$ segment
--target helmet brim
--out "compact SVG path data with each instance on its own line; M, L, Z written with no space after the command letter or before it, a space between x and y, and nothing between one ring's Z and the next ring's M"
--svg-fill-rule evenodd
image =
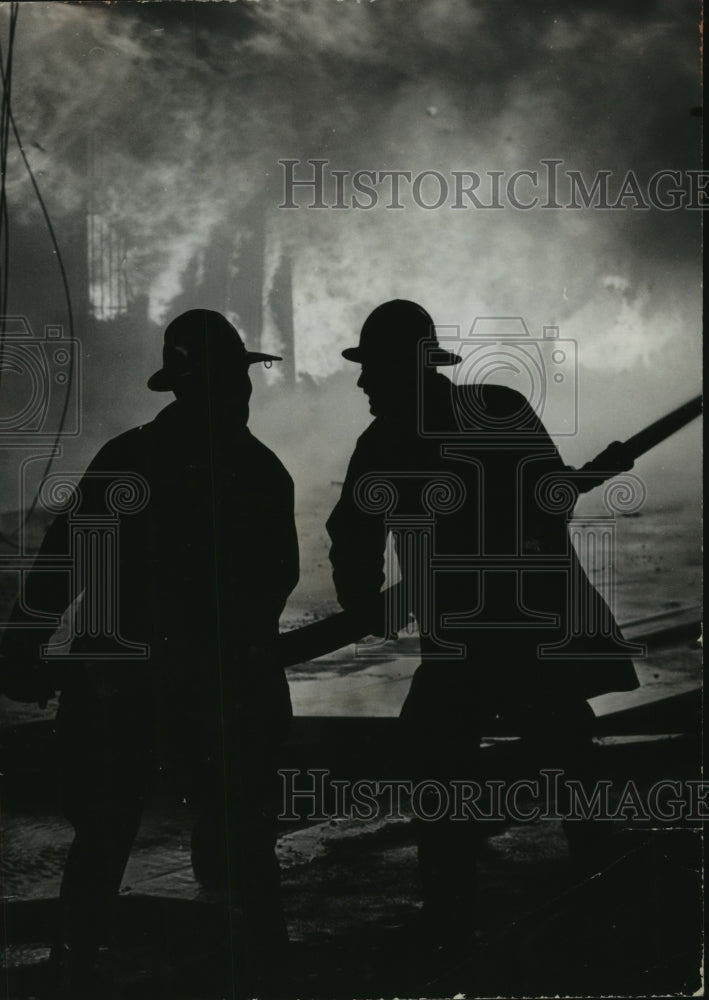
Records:
M342 355L346 360L359 363L366 361L372 363L377 363L377 361L387 360L396 361L404 358L401 354L391 357L383 353L364 352L360 347L353 347L342 350ZM459 364L462 360L460 356L451 352L441 349L433 349L431 352L431 363L437 367L451 366Z
M174 390L175 380L175 375L168 370L163 368L153 374L149 379L146 386L152 391L163 392ZM259 352L253 352L247 351L243 356L243 360L248 365L264 362L282 361L282 357Z

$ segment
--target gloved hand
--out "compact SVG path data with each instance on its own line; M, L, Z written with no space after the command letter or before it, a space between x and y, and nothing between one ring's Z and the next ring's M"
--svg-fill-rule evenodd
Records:
M608 476L632 469L635 462L628 452L623 442L614 441L590 462L583 467L584 471L596 471L607 474Z
M45 709L49 700L55 696L55 690L50 679L49 665L44 661L37 659L23 659L3 657L0 661L0 692L12 700L27 703L36 702L40 708Z
M578 471L582 474L576 484L580 492L586 492L622 472L628 471L634 467L634 461L623 442L615 441L610 444L591 461L587 463Z

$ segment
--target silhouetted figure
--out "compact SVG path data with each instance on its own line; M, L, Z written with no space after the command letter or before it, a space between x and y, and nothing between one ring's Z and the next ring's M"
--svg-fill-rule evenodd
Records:
M413 302L394 300L374 309L362 328L359 346L343 352L345 358L362 364L359 385L369 399L374 420L357 441L339 500L327 524L332 543L330 555L338 598L345 610L366 614L384 582L384 552L388 529L393 532L408 607L419 624L422 662L415 673L400 717L409 767L416 780L437 780L452 790L451 780L480 780L479 738L495 716L506 718L512 731L529 736L527 759L532 779L541 767L565 768L567 777L585 777L590 766L592 711L586 700L603 692L632 689L639 684L610 611L589 582L568 539L567 517L574 501L555 507L553 484L573 478L536 414L517 391L489 384L458 387L431 366L459 364L461 357L439 348L431 316ZM436 822L417 822L419 864L424 898L424 926L431 942L454 942L475 926L475 851L472 825L444 816ZM568 823L567 832L572 850L592 847L598 825ZM541 655L539 646L563 642L573 619L577 634L559 659ZM589 463L576 486L583 491L607 478ZM611 447L605 457L622 469L631 465ZM574 601L589 611L579 633ZM540 615L552 616L540 629ZM424 347L431 362L423 365Z
M84 633L74 640L71 651L85 660L64 664L57 724L62 793L66 814L76 830L62 882L62 958L68 982L75 984L89 968L110 931L109 916L139 824L151 776L201 804L202 812L193 836L193 859L198 877L226 886L234 934L236 988L252 994L283 967L287 936L282 910L275 846L276 784L275 755L292 715L284 671L251 664L249 648L274 640L283 607L299 576L293 482L278 458L248 431L251 363L281 359L247 351L237 331L223 316L209 310L192 310L178 317L166 328L163 367L147 382L152 391L172 391L177 398L151 422L110 440L92 461L78 488L79 506L72 514L88 518L105 514L107 489L134 473L143 478L150 493L143 507L120 518L116 612L121 643L148 644L147 660L115 652L113 659L99 659L108 647L106 636ZM78 595L65 575L46 572L47 558L69 552L69 517L58 516L45 537L36 567L24 585L24 605L15 607L11 626L30 619L32 611L62 613ZM2 649L8 659L34 661L53 630L9 629ZM82 606L102 601L104 581L88 572Z

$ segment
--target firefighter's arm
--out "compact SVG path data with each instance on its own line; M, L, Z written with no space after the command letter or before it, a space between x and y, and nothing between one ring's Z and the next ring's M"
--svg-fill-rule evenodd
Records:
M584 465L579 470L569 468L572 479L580 493L585 493L602 484L619 473L631 470L635 462L623 442L615 441L610 444L592 460Z
M548 471L559 474L559 479L573 488L577 494L588 492L618 474L632 469L634 464L632 455L624 443L616 440L609 445L592 460L578 469L563 462L557 448L545 427L528 402L524 401L521 405L517 402L520 428L533 430L535 443L539 445L540 450L549 454Z
M299 551L294 510L294 490L292 478L282 469L281 474L274 481L268 495L268 506L261 539L253 560L248 589L242 594L242 603L247 608L250 631L256 642L270 642L277 633L277 624L290 594L298 583L299 575Z
M298 539L295 518L295 509L294 486L292 479L288 476L282 492L282 515L278 521L280 528L279 548L281 552L279 570L279 587L284 607L287 599L298 583L300 572Z
M0 693L15 701L29 703L37 703L40 708L45 708L48 702L56 693L51 677L50 668L47 663L36 658L21 659L23 658L1 655L0 660Z
M74 598L72 583L73 575L68 566L56 567L57 559L66 560L70 554L69 522L67 514L59 514L48 529L33 565L20 582L20 592L9 617L0 646L0 691L12 700L29 703L35 702L43 709L55 693L50 663L40 655L42 648L48 643L59 624L62 616Z
M48 661L41 656L41 651L58 627L62 615L76 598L76 576L69 562L72 554L68 511L80 502L82 510L96 509L96 484L89 474L111 466L111 455L109 447L103 447L87 469L64 512L58 514L47 530L32 567L21 579L19 595L8 619L0 647L0 690L14 700L43 703L54 694Z
M69 534L67 515L59 514L48 530L30 571L24 575L20 583L20 592L8 620L0 647L0 691L13 700L38 703L42 708L54 694L48 664L42 660L40 650L48 642L58 625L62 614L72 601L70 575L68 567L57 568L56 559L68 556Z
M377 605L384 580L384 559L386 540L386 532L382 515L365 511L356 499L356 486L361 477L373 470L365 436L359 441L351 460L339 500L325 526L332 542L329 554L337 596L343 609L357 613Z

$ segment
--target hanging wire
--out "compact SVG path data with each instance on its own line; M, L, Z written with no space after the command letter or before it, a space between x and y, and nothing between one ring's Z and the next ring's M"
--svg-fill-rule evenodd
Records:
M19 2L11 3L9 26L8 49L7 60L3 59L2 50L0 45L0 76L2 83L2 100L0 106L0 252L2 256L0 264L0 381L2 377L5 333L5 321L8 296L9 272L9 234L6 185L7 173L7 163L9 148L9 134L11 111L12 70L16 25L19 14Z
M6 168L10 128L11 128L48 231L60 272L66 305L70 340L74 340L74 320L71 296L66 270L54 227L46 205L27 157L11 106L12 64L16 25L19 13L19 1L11 4L7 60L3 59L2 48L0 43L0 76L2 83L2 99L0 111L0 167L2 174L0 181L0 246L3 252L0 264L0 374L1 378L4 348L9 264L9 238L6 191ZM64 401L54 439L41 481L49 474L57 452L65 424L72 392L75 370L75 351L69 350L69 365ZM39 497L38 491L24 517L20 532L26 527L36 508ZM18 543L0 532L0 539L13 548L20 549Z

